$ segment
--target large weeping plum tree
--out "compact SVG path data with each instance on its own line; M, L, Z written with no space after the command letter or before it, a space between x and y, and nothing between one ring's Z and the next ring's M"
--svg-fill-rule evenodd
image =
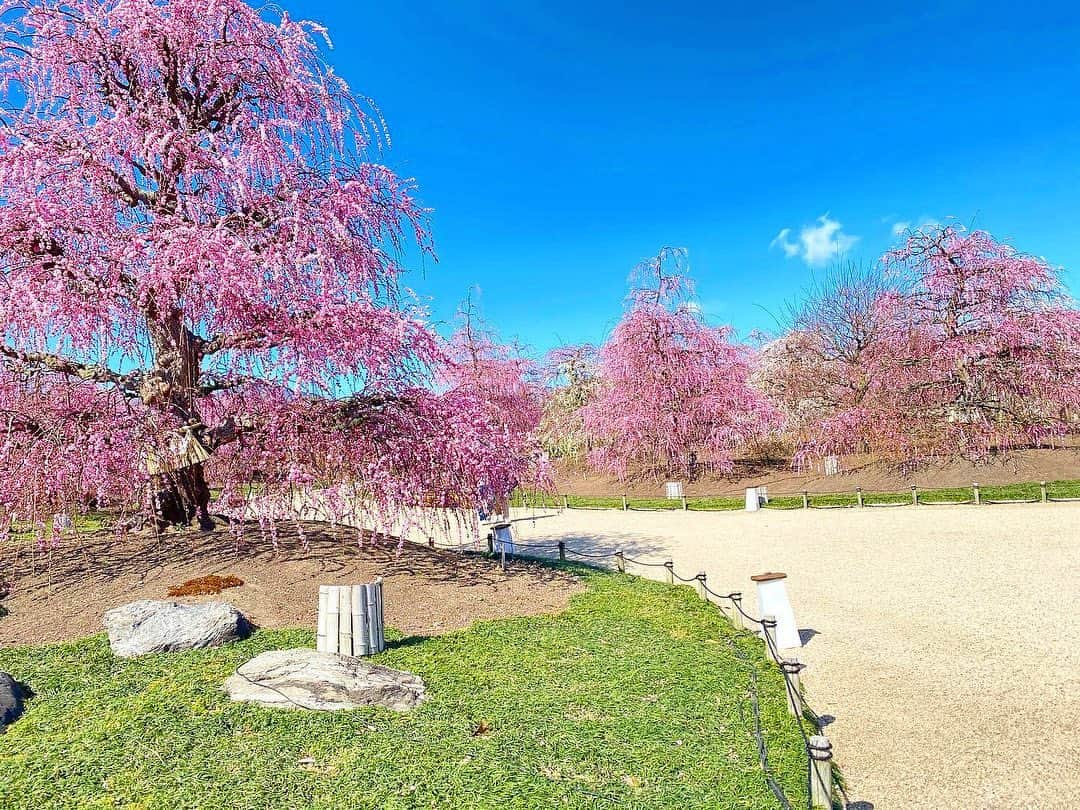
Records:
M660 475L675 465L683 465L691 455L730 470L737 446L764 435L779 425L779 415L769 401L750 384L752 357L748 347L731 342L731 328L708 326L695 304L686 271L686 251L666 248L656 258L640 265L625 314L599 352L599 384L597 392L583 410L584 425L594 442L589 461L598 468L621 477Z
M381 119L321 60L320 27L232 0L43 0L31 4L0 2L4 46L0 61L0 233L1 413L0 498L9 513L36 520L53 510L94 501L143 502L165 523L210 522L208 478L223 488L226 501L254 478L265 488L349 483L380 503L460 499L475 490L477 467L485 478L515 476L517 460L460 389L431 388L432 371L448 363L447 352L399 284L405 250L428 251L428 237L409 183L367 157L386 141Z
M583 412L585 407L594 397L598 387L596 348L588 344L560 346L550 351L545 359L543 373L547 389L538 434L543 447L553 456L572 462L581 462L589 449L590 439L584 423Z
M1074 429L1080 409L1080 314L1070 305L1055 269L1042 259L1024 255L983 232L946 227L912 233L904 245L883 257L882 268L896 280L896 290L883 291L874 306L875 328L871 339L860 349L859 366L865 372L858 398L842 404L818 424L802 452L811 455L866 451L901 462L958 459L978 460L1013 447L1051 442Z

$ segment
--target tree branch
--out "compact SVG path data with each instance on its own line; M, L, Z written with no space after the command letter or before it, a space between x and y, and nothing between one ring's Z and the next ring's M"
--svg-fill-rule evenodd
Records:
M43 352L25 352L6 345L0 345L0 354L20 364L93 382L115 385L127 396L138 397L138 381L141 376L141 371L122 374L97 364L81 363L59 355Z

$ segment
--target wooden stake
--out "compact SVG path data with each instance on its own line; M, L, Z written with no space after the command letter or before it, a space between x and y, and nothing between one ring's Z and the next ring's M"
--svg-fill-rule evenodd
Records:
M623 511L627 511L628 509L628 503L627 498L624 494L622 497L622 507Z
M802 493L803 504L803 508L808 510L809 506L808 490L804 490Z
M802 715L801 681L800 674L804 666L795 659L784 659L781 664L781 668L791 689L786 690L788 694L788 708L790 713L797 717Z
M831 764L833 756L831 744L826 736L816 735L809 738L809 753L811 765L811 806L816 809L821 808L832 810L832 781Z
M1040 498L1042 503L1046 503L1048 499L1047 494L1047 485L1045 481L1040 481Z
M566 550L564 541L558 541L558 547L559 557L560 561L566 561Z
M863 508L864 504L863 491L861 487L857 487L856 490L857 500L857 504L859 508Z
M977 482L973 482L973 495L974 503L977 505L981 504L981 496L979 484Z
M762 618L762 625L764 633L766 637L767 656L773 660L780 665L779 650L776 643L776 630L777 622L775 616L771 615L767 615Z
M620 573L625 573L626 568L624 555L621 550L617 550L615 553L617 569Z
M681 495L681 504L682 510L686 511L688 508L687 499L685 495Z
M668 585L674 585L675 580L674 577L673 565L673 561L669 560L663 563L666 570L666 577Z
M562 498L563 502L563 509L566 510L569 508L568 503L568 497L564 494Z
M706 572L700 572L695 578L697 582L697 588L699 596L704 600L708 601L708 597L706 589Z
M917 486L913 485L911 488L912 496L912 504L916 506L919 505L918 493Z
M741 629L745 628L745 623L743 618L741 606L742 598L741 592L733 592L731 596L732 605L734 609L733 617L733 621L737 629Z

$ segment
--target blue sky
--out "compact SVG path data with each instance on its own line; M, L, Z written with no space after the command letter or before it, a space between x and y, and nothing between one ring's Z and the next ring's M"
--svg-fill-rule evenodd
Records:
M484 316L504 335L545 349L562 342L600 341L618 318L631 268L664 245L686 246L704 310L712 322L730 322L742 333L774 326L772 316L807 283L813 268L842 245L851 258L870 261L894 243L893 226L952 217L1064 266L1072 290L1080 290L1080 93L1080 10L1065 5L971 4L742 4L734 11L712 3L489 2L357 4L283 2L292 15L325 23L336 46L326 56L357 92L373 97L388 121L394 144L381 160L419 183L421 200L430 207L438 260L409 277L409 284L430 300L435 318L445 320L475 285Z

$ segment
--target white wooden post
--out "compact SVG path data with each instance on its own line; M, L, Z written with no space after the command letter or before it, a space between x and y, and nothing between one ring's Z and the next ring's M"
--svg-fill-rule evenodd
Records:
M685 495L681 495L681 507L685 512L688 508L687 499Z
M973 482L973 495L974 503L977 505L981 504L981 494L979 485L977 482Z
M821 808L832 810L832 781L831 764L833 756L831 744L826 736L816 735L809 738L809 751L811 770L811 806L816 809Z
M1045 481L1040 481L1040 498L1042 503L1046 503L1048 499L1047 494L1047 485Z
M627 512L628 508L628 503L626 495L622 495L622 510Z
M568 497L565 495L562 496L563 504L563 509L566 510L569 508L568 503Z
M911 489L912 495L912 504L918 507L919 503L917 486L912 485Z
M861 487L857 487L856 490L857 500L857 504L859 508L863 508L864 504L863 491Z
M803 506L804 510L809 508L809 504L808 491L804 490L802 493Z

